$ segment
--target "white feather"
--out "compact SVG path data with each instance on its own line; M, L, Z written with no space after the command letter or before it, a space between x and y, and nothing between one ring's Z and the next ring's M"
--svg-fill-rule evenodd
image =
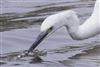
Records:
M77 16L76 12L75 12L71 10L62 11L62 12L55 14L50 16L45 19L41 26L41 31L44 32L42 31L47 31L49 28L53 26L53 28L54 26L53 31L55 31L61 27L64 26L67 28L68 32L73 39L79 39L77 40L89 38L96 35L100 33L100 16L99 11L100 13L100 6L99 8L100 1L98 0L97 0L95 4L94 10L91 16L81 25L79 25L79 20Z

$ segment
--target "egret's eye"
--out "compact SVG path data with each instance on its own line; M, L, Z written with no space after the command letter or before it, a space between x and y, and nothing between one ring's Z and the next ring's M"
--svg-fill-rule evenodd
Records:
M51 27L46 31L51 32L53 28L53 27Z
M54 28L52 27L48 28L51 30Z

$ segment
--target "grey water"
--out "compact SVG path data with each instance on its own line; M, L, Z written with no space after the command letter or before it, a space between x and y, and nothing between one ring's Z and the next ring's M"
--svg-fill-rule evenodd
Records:
M68 35L67 30L63 27L58 30L43 41L36 49L37 49L40 51L46 51L47 53L46 55L40 56L42 58L43 62L33 63L29 63L32 61L33 57L26 57L19 59L15 59L17 55L18 54L28 49L34 41L40 32L40 25L46 17L52 14L54 14L58 12L66 10L71 10L69 9L76 11L78 16L80 20L80 24L82 24L91 14L92 13L95 1L96 0L1 0L0 5L0 27L0 67L90 67L100 67L100 35L95 36L91 38L84 40L79 40L81 41L74 40Z

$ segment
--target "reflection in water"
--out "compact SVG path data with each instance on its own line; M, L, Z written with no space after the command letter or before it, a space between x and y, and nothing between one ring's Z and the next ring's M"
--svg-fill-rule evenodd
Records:
M13 0L6 1L8 0L3 0L7 2L4 2L2 0L2 4L3 4L6 6L3 6L4 9L2 10L6 13L2 13L2 15L0 15L0 20L3 21L3 26L0 26L2 29L0 33L1 34L0 38L2 38L0 46L1 51L0 52L0 65L3 67L43 67L90 67L99 67L100 65L100 43L100 39L99 37L100 35L98 35L92 38L86 40L80 41L76 41L71 39L67 32L65 28L62 28L60 29L40 44L36 49L38 49L41 53L41 51L45 51L48 53L45 55L39 56L43 61L38 63L34 63L33 61L34 57L27 56L20 59L17 59L16 56L18 55L29 48L36 38L36 37L39 33L40 25L32 25L35 23L42 22L47 16L63 10L71 9L76 11L81 20L80 24L87 18L89 17L93 9L94 3L94 1L90 0L68 0L70 1L63 0L61 1L57 0L53 0L47 1L49 0L43 0L41 4L41 1L39 0L34 0L34 2L29 2L32 0L25 0L24 4L22 0L19 0L22 2L10 2ZM17 28L25 28L23 29L15 29ZM6 5L4 4L6 3ZM7 30L9 31L6 31Z

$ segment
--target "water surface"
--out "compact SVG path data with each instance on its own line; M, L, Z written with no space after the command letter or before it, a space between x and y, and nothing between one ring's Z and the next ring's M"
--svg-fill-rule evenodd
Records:
M0 20L1 20L0 24L4 26L0 26L0 32L1 36L0 37L1 38L0 43L0 50L1 48L0 55L0 66L5 67L90 67L99 67L100 65L100 35L84 40L80 41L73 40L68 34L66 29L64 27L58 30L49 37L44 40L36 49L37 49L40 51L46 51L47 53L46 55L40 56L43 60L43 62L35 63L29 63L32 61L33 57L24 57L18 60L15 59L16 55L20 53L25 50L29 49L29 48L36 38L40 32L40 25L43 20L48 16L55 13L65 10L67 10L71 9L77 12L78 15L80 20L80 24L82 24L91 14L93 10L94 2L96 1L92 0L60 0L62 1L56 0L23 0L15 0L17 1L9 0L2 0L1 4L2 11L0 15Z

